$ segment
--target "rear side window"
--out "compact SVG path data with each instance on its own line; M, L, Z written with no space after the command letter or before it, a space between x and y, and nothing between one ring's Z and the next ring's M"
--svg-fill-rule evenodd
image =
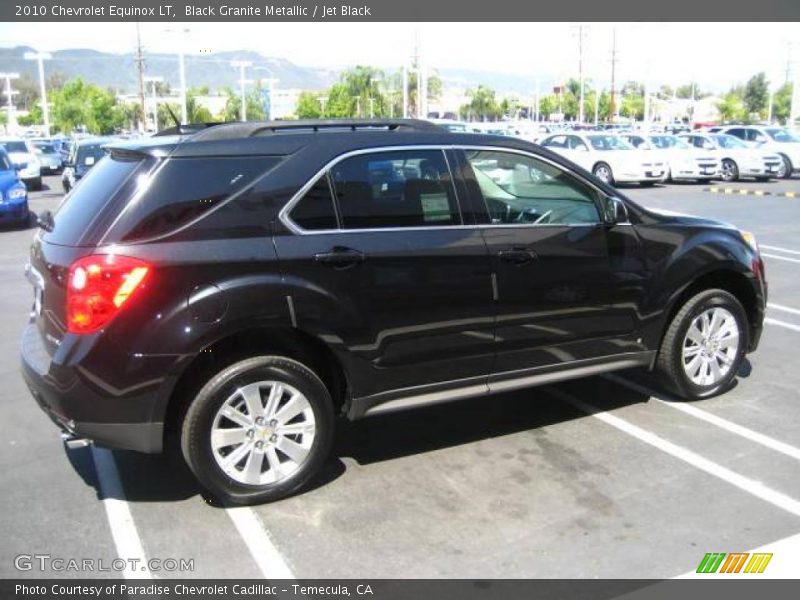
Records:
M253 181L276 165L280 157L173 158L169 160L148 177L143 177L135 193L109 234L110 241L121 241L126 242L145 239L168 233L186 224L207 212L234 194L249 186Z
M444 226L462 224L451 176L442 150L406 150L359 155L344 160L333 167L330 174L344 229Z
M81 245L83 238L89 237L91 226L123 186L135 173L146 170L145 161L141 159L132 159L107 156L101 159L98 163L79 183L60 206L55 215L53 231L45 233L44 239L49 242L62 245Z
M335 212L334 201L327 173L319 179L306 193L290 213L290 219L300 227L307 230L319 230L336 229L338 225Z

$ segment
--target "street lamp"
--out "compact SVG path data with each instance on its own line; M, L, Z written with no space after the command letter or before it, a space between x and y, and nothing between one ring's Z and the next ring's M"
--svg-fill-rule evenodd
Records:
M268 84L269 104L269 114L265 114L265 120L272 120L274 98L275 86L280 80L274 76L272 70L267 67L257 66L253 70L260 71L266 71L270 76L265 80ZM323 106L323 113L324 111L324 104Z
M0 73L0 79L5 79L6 86L5 93L7 100L7 109L8 113L7 126L10 128L13 122L14 108L12 101L13 94L19 93L11 90L11 81L20 77L19 73Z
M188 124L188 117L186 87L185 51L186 37L192 31L188 28L175 29L168 28L163 30L166 33L179 33L183 39L178 51L179 63L180 95L181 113L181 124Z
M245 69L253 65L252 61L233 60L229 64L234 68L238 68L240 71L240 77L239 81L240 87L240 93L241 109L240 113L242 122L246 121L246 109L245 86L247 83L251 83L251 81L245 79Z
M160 76L146 76L143 78L145 83L151 83L151 97L152 105L153 127L154 134L158 132L157 100L156 93L156 84L161 82L165 79ZM146 118L144 114L142 118Z
M46 138L50 136L50 128L49 111L46 94L43 60L49 60L53 57L50 53L42 52L26 52L24 55L24 59L29 60L36 60L38 63L38 69L40 88L40 94Z

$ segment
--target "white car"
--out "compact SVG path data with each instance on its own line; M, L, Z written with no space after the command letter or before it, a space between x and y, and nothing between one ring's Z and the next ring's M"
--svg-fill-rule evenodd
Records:
M777 177L790 178L793 172L800 172L800 137L784 128L768 126L731 126L724 128L721 132L741 139L749 146L776 153L781 157L783 163Z
M778 177L783 163L781 156L776 153L756 148L749 147L740 139L731 135L715 133L698 133L682 134L680 137L692 146L715 153L721 161L721 178L725 181L735 181L743 177L752 177L760 181L766 181L774 177Z
M634 148L617 135L603 132L592 132L584 133L570 132L551 135L540 141L541 145L566 157L607 183L611 184L623 182L640 183L644 185L652 185L665 179L667 175L667 166L662 158Z
M16 137L0 137L0 147L4 148L15 166L19 167L19 176L23 181L28 189L40 190L42 188L41 165L30 142L22 138Z
M666 162L668 166L667 180L688 180L708 182L720 175L721 161L713 152L700 150L691 146L677 136L669 134L645 134L631 133L620 135L623 139L639 150L651 152Z

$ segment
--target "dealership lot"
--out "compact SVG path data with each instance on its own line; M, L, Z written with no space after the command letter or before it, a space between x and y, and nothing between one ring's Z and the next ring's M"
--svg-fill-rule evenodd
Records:
M48 554L53 557L102 560L109 565L113 558L194 559L194 572L136 571L136 575L215 577L673 577L695 569L706 552L749 551L800 533L800 373L795 356L800 337L800 200L784 193L800 192L800 179L768 183L736 183L712 194L708 185L684 184L623 190L643 205L718 218L754 232L766 257L770 294L768 322L759 352L750 357L735 388L723 396L690 404L674 403L639 372L627 372L388 416L341 424L333 459L315 489L278 503L251 508L224 508L203 496L177 455L162 457L93 449L65 450L52 424L32 401L18 372L17 345L31 302L31 291L22 274L32 229L0 231L0 330L3 347L0 399L0 471L1 577L19 577L14 558L21 554ZM31 193L32 210L54 209L62 196L59 178L47 177L44 191ZM53 576L55 571L33 569L24 576ZM88 576L93 573L64 572L57 575Z

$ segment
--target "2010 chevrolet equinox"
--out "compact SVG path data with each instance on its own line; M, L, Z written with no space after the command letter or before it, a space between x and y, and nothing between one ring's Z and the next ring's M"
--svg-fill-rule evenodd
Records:
M767 295L764 266L752 235L706 219L647 211L570 162L538 146L506 137L453 133L419 120L226 124L111 145L107 154L67 197L54 217L44 218L32 244L27 274L34 287L33 311L22 340L23 374L36 401L68 436L110 447L160 453L166 431L177 431L185 459L203 486L225 500L244 504L274 500L301 489L323 465L330 450L337 414L354 419L427 403L447 401L637 366L655 369L676 393L691 400L726 390L746 353L757 348Z

